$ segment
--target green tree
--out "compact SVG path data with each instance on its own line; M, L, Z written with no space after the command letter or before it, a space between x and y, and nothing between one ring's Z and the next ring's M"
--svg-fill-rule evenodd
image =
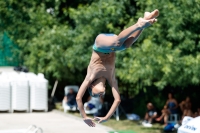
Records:
M188 1L181 0L177 1L155 0L142 1L137 0L133 1L129 0L112 0L106 1L102 0L86 1L76 0L72 2L67 0L43 1L24 0L20 1L16 0L8 1L0 0L0 31L6 31L13 40L21 49L21 57L30 70L36 72L42 72L49 77L55 78L61 81L67 81L71 83L81 83L85 75L90 58L95 37L100 33L112 33L119 34L120 31L135 23L139 17L143 17L144 11L151 11L157 8L161 11L156 24L144 30L140 37L133 47L121 52L117 52L116 68L117 76L120 82L119 84L123 91L128 87L131 92L136 94L142 91L148 91L146 88L153 86L162 89L167 86L182 87L186 87L190 85L199 85L200 81L200 56L199 52L200 44L199 27L200 17L199 13L200 9L200 0Z
M119 60L122 62L118 62L118 75L121 80L132 83L136 83L141 82L143 87L148 86L156 86L161 89L162 89L168 85L179 87L186 87L190 85L198 85L200 82L199 78L200 73L199 62L199 29L199 24L200 18L198 14L199 10L200 2L199 0L193 1L163 1L150 0L148 1L137 1L137 8L139 9L137 12L136 18L142 16L144 11L151 11L157 8L160 10L160 15L158 18L158 22L151 27L145 30L140 38L135 45L137 45L137 48L130 49L125 52L127 53L120 53Z
M89 62L92 50L92 46L96 35L102 32L102 28L104 32L114 32L114 31L119 33L121 28L125 23L124 19L128 19L128 14L126 17L125 7L123 6L126 1L121 1L116 3L114 0L109 2L101 1L97 1L90 4L82 5L81 4L76 8L71 7L63 10L63 14L65 14L69 18L67 22L63 24L63 20L59 22L59 19L55 18L50 15L47 15L44 8L40 7L41 10L37 10L37 13L31 12L28 13L32 16L30 20L33 24L33 29L41 21L45 21L43 25L39 25L43 27L36 32L40 34L35 35L29 40L25 39L25 41L20 38L18 42L22 44L23 42L27 41L28 49L28 53L25 57L25 64L30 67L31 71L40 72L50 75L60 80L67 80L71 82L77 81L81 82L83 80L85 71ZM49 20L51 23L47 23ZM41 18L46 17L48 18Z

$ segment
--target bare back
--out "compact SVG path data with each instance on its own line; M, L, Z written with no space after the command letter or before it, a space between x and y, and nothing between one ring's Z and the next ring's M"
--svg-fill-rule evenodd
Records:
M115 54L114 52L107 54L102 53L94 51L93 50L90 62L88 68L87 73L87 77L86 75L87 80L91 81L91 82L98 78L103 77L107 79L109 83L110 84L115 74Z

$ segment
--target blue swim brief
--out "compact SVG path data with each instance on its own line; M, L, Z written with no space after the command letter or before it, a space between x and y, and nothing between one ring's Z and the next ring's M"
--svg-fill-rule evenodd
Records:
M105 53L111 53L112 52L125 50L126 48L124 44L120 46L112 46L106 47L100 48L102 47L97 47L95 43L93 46L93 50L94 50L98 52ZM105 34L103 35L109 36L113 36L116 34Z

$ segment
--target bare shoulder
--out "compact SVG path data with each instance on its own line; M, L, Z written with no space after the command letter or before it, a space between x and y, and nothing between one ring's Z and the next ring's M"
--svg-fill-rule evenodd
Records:
M174 98L173 101L176 102L178 101Z
M169 102L169 98L166 102L167 105Z

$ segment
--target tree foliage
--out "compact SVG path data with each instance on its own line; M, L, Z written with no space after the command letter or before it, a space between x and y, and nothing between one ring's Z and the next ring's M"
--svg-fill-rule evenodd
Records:
M200 18L197 12L199 12L200 1L196 0L197 1L162 1L151 0L147 1L137 1L137 6L141 11L137 11L136 17L142 16L144 11L150 11L156 8L160 9L160 15L156 24L149 28L144 30L142 35L136 44L138 47L129 50L125 53L121 53L122 55L118 56L123 63L118 63L119 65L118 76L124 81L128 82L133 83L141 81L144 86L150 86L154 85L161 89L169 85L177 87L186 87L190 85L198 85L200 82L199 53L199 47L200 41L199 30L200 26L198 25Z
M100 33L112 33L119 34L120 31L135 23L139 17L143 17L144 11L151 11L157 8L161 11L156 24L144 30L137 42L130 48L123 52L117 52L116 68L117 76L123 86L121 87L132 84L131 89L136 92L149 86L155 86L160 89L162 89L169 85L176 87L186 87L189 85L199 85L200 81L200 55L199 51L200 45L200 14L200 0L187 1L183 0L176 1L156 0L151 0L145 1L137 0L133 1L129 0L111 0L107 1L101 0L88 1L74 0L73 2L66 0L43 0L42 2L38 0L21 0L20 2L17 0L8 1L0 0L0 30L9 34L15 42L21 49L21 58L31 71L45 73L48 77L52 77L63 81L67 80L70 83L80 83L84 78L90 58L95 37Z

